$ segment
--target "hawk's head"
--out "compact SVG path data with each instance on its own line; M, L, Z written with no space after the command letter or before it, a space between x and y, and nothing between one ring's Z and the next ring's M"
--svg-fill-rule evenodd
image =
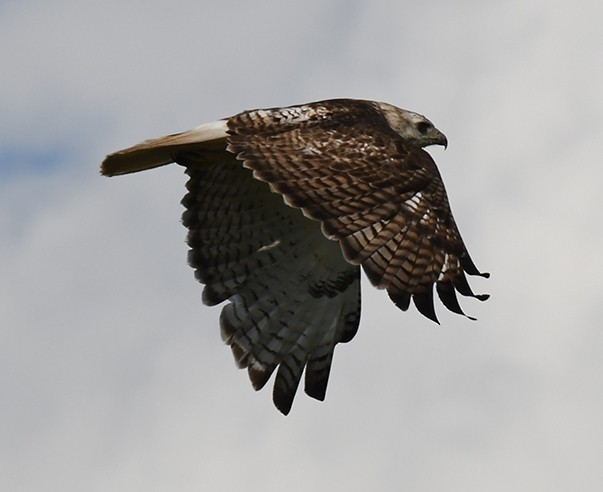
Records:
M414 112L402 109L386 103L376 103L376 104L385 117L390 127L399 134L406 140L420 147L425 147L431 145L441 145L447 148L447 137L441 132L424 116Z

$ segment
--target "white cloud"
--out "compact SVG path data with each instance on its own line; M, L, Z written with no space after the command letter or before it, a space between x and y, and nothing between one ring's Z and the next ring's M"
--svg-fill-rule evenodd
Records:
M5 490L210 490L342 487L419 490L597 490L603 485L602 458L601 307L600 154L603 69L599 59L601 6L594 2L518 2L493 5L469 0L455 3L435 2L420 7L391 2L171 2L25 2L0 5L0 42L4 74L0 81L0 339L2 398L0 409L0 484ZM413 312L400 313L383 294L365 286L363 321L357 338L337 349L326 403L318 403L300 394L286 419L272 408L268 388L256 395L219 338L217 310L201 306L199 287L186 263L185 229L178 223L185 178L178 167L109 180L98 176L98 165L104 154L148 137L183 129L251 107L287 104L335 96L371 97L424 113L446 132L452 145L446 152L435 150L461 230L478 266L493 273L491 280L476 279L474 288L494 294L486 304L465 300L464 309L480 319L474 323L439 311L443 326L436 327ZM25 165L28 158L56 154L51 167Z

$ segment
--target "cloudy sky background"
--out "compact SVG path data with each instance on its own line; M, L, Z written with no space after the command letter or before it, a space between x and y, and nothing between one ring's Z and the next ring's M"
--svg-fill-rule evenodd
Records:
M0 489L13 491L54 490L118 491L345 490L467 491L600 490L603 486L603 361L601 139L603 124L602 4L597 1L422 2L278 1L4 1L0 6ZM249 108L284 105L342 96L383 100L424 114L449 136L450 148L431 150L444 177L459 227L479 268L492 272L491 280L473 279L474 290L493 294L486 304L465 298L464 310L480 319L475 323L439 309L440 327L415 312L400 313L383 293L364 285L364 311L359 333L353 341L337 348L326 402L319 403L299 393L290 416L284 417L272 407L270 389L255 393L219 338L218 309L203 307L192 270L186 265L185 229L180 224L185 177L178 165L112 180L98 176L98 166L105 154L149 137L175 132Z

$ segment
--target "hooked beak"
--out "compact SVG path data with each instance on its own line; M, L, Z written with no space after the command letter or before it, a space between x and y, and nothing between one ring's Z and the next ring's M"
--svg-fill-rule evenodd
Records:
M433 135L429 135L429 141L430 141L428 145L443 145L446 150L448 143L446 136L441 132L435 128L433 130Z
M419 144L422 148L433 145L441 145L447 148L448 142L446 136L440 131L436 127L431 127L428 132L424 133L419 139Z

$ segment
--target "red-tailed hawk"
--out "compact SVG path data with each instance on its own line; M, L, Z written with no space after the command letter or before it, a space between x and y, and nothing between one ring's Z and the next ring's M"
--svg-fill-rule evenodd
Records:
M227 301L220 318L222 337L231 347L239 367L247 369L254 389L262 388L278 366L272 397L278 410L288 414L305 367L305 393L314 398L324 400L335 344L352 340L358 328L360 316L360 265L373 285L384 290L399 308L406 311L411 301L423 315L437 322L434 306L434 288L443 304L451 311L462 314L455 292L483 300L489 296L473 294L464 274L488 276L479 272L471 259L453 219L443 182L433 159L423 148L432 144L447 145L446 137L424 116L385 103L350 99L338 99L281 108L251 110L177 134L161 137L109 155L102 164L101 174L111 176L141 171L174 162L184 166L189 177L182 221L188 229L189 262L204 287L202 299L209 306Z

